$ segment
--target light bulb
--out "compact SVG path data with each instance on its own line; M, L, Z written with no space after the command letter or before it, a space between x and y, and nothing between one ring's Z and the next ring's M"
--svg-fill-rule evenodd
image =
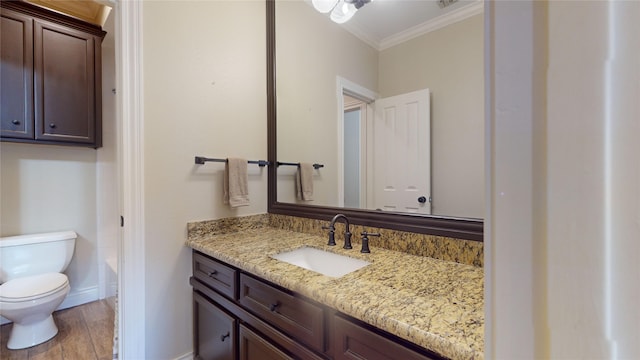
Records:
M336 6L338 4L339 0L312 0L312 4L316 10L322 13L328 13L333 10Z
M339 24L345 23L354 15L357 10L355 6L351 3L347 3L343 0L339 0L339 2L332 11L330 15L331 20Z

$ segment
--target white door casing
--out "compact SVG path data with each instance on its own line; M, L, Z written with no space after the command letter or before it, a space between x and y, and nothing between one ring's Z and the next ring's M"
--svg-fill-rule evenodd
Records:
M362 124L366 127L362 131L361 136L362 141L361 146L368 147L365 142L370 138L368 134L366 136L362 134L369 131L366 124L371 123L373 111L371 104L377 97L377 93L337 75L336 80L337 120L336 126L338 142L337 157L337 183L338 187L337 192L337 203L339 207L344 207L344 145L346 141L344 131L344 113L345 109L344 94L353 97L366 103L364 107L366 111L366 119L362 119ZM365 159L361 158L360 170L361 178L371 178L369 167L370 159ZM361 185L360 194L361 204L365 198L365 187ZM366 198L370 197L367 194Z
M124 218L124 227L122 227L118 249L118 359L145 359L146 346L145 323L145 237L144 214L144 133L142 51L142 16L143 2L118 0L115 4L116 18L116 80L117 96L116 100L117 114L118 152L121 213Z

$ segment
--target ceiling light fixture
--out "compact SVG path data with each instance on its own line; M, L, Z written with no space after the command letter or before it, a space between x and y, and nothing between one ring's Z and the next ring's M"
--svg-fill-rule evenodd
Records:
M344 23L353 17L357 10L372 0L312 0L312 4L316 10L322 13L330 13L331 20L340 24Z

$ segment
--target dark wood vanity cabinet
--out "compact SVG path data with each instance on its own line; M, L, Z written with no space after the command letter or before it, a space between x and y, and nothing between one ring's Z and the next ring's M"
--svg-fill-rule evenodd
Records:
M33 18L4 8L4 2L1 7L1 27L0 52L1 59L0 68L0 88L1 106L0 110L1 130L2 137L10 137L24 139L30 139L34 137L33 109Z
M193 277L189 280L193 288L194 310L194 352L196 359L284 360L289 359L316 360L327 359L408 360L444 359L421 348L347 316L295 293L221 262L194 250L193 255Z
M102 146L101 69L101 43L106 33L99 27L64 16L21 1L1 1L2 28L0 77L2 89L0 93L1 103L0 134L2 141L76 145L96 148Z
M360 325L353 321L336 314L334 321L333 335L335 344L334 355L334 360L358 360L362 359L377 360L399 359L408 360L416 360L439 359L439 357L434 357L424 355L414 351L375 332L366 328L366 325Z
M242 274L240 278L240 304L263 319L268 323L280 329L287 334L295 334L296 339L316 351L321 353L325 351L324 344L324 308L294 295L278 289L255 278Z
M231 299L236 299L236 292L239 272L235 269L212 259L199 253L193 252L193 275L205 284Z
M239 356L239 360L285 360L292 359L292 357L283 352L266 339L241 324L239 331L239 337L240 341Z
M236 334L237 324L237 320L232 316L228 314L213 303L197 293L193 293L194 326L196 339L195 340L198 350L196 359L206 359L233 360L237 358L237 338Z

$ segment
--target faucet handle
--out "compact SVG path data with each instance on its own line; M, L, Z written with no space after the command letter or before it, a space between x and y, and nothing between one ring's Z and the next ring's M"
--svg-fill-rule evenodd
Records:
M374 236L379 237L381 233L371 233L366 231L366 229L361 233L362 239L362 244L361 253L370 253L369 245L369 241L368 237L370 236Z
M367 232L366 229L361 233L362 238L363 237L373 236L376 237L380 237L381 235L382 234L378 233Z
M330 246L334 246L336 245L335 238L335 230L333 226L322 226L322 229L329 230L329 239L327 245Z

